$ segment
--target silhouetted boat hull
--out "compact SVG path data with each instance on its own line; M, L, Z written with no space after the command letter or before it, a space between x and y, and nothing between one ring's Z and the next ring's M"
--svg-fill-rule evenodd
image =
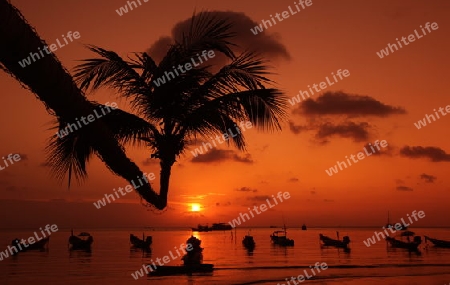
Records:
M43 251L45 250L50 238L51 237L45 237L47 238L42 238L42 239L32 244L27 244L27 246L26 246L22 243L20 243L14 242L17 240L13 240L11 245L16 247L15 248L19 251L17 252L24 252L32 250L39 250ZM17 245L20 244L22 250L19 249L21 248ZM15 253L12 255L16 254L18 253Z
M350 242L350 240L348 236L344 236L342 241L340 240L336 240L328 237L321 234L319 234L319 238L321 241L323 246L329 246L339 248L348 249L348 245Z
M420 236L415 236L413 242L407 242L395 239L395 238L390 237L386 237L386 241L394 248L400 248L407 249L411 251L416 251L418 250L418 246L421 244L421 240Z
M146 236L148 237L144 240L139 239L138 237L132 234L130 234L130 242L134 248L136 248L149 251L152 243L152 237L150 236Z
M274 244L282 246L294 246L294 240L290 239L286 237L286 231L274 231L271 236L270 235L272 243Z
M81 233L77 236L73 235L73 231L72 230L72 234L69 238L69 249L72 250L82 250L89 251L91 250L91 246L93 242L93 237L88 233L84 233L86 232Z
M254 250L255 246L255 242L252 236L246 235L243 240L242 242L244 247L248 250Z
M150 272L149 275L152 276L161 276L182 275L191 275L197 273L199 274L204 273L209 273L213 272L214 268L213 264L197 264L197 265L175 266L162 266L156 267L156 269Z
M425 241L431 241L435 247L446 248L450 248L450 241L440 240L431 238L427 236L425 236Z

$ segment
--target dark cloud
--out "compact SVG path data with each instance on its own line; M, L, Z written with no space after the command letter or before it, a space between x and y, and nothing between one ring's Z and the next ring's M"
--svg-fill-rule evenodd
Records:
M397 185L396 190L401 191L412 191L414 190L410 187L404 186L398 186Z
M370 116L385 117L396 114L407 114L404 108L387 105L369 96L345 93L340 91L336 92L329 91L322 94L315 100L309 98L301 103L294 111L294 114L319 115L345 115L349 117L359 117Z
M258 195L251 197L247 197L247 200L254 201L267 201L265 200L272 198L268 195Z
M369 96L351 94L340 91L330 91L322 94L314 100L309 98L301 103L294 109L293 114L301 115L307 119L307 123L303 125L297 125L290 120L289 125L290 131L295 134L299 134L303 132L310 131L315 132L315 138L319 144L325 144L329 142L332 137L348 138L356 142L368 141L372 137L375 126L364 120L363 118L371 116L382 117L386 117L397 114L404 114L407 112L401 107L396 107L385 104Z
M196 163L206 163L219 162L228 160L232 160L238 162L251 164L253 161L250 154L246 154L243 156L238 155L235 151L231 150L212 149L204 154L201 154L191 159L191 162Z
M434 182L437 178L437 177L423 173L423 174L420 175L420 178L424 180L425 180L426 183L434 183Z
M356 122L347 122L340 124L335 124L328 122L320 125L315 136L317 139L323 142L328 142L328 138L335 136L345 138L349 138L356 142L367 141L369 138L369 133L368 129L371 128L367 122L354 123Z
M366 143L363 147L364 148L366 148L367 152L371 153L371 155L379 156L384 155L392 156L392 149L389 145L389 143L386 147L382 147L379 143L383 140L378 140L378 145L380 149L379 149L375 146L375 142ZM373 151L372 149L373 147Z
M308 126L295 125L291 120L288 125L290 129L294 134L298 134L304 131L311 130L316 131L315 138L320 144L324 144L329 142L328 138L334 137L338 137L351 139L355 142L367 141L370 137L369 131L372 127L366 122L357 122L347 121L340 123L335 124L331 122L310 122Z
M439 162L450 161L450 154L447 154L445 151L438 147L431 146L427 147L417 146L405 146L400 150L400 154L403 156L411 158L428 158L430 161L435 162Z
M312 190L309 192L313 195L315 195L317 192L313 190Z
M277 36L270 35L265 32L257 35L253 35L250 30L258 24L242 12L222 11L205 11L201 13L221 19L229 21L232 25L230 31L236 35L231 40L236 46L232 48L234 52L238 52L239 53L246 50L254 50L267 58L276 59L280 58L290 60L290 56L286 48ZM181 42L183 37L183 33L186 34L189 30L191 22L191 17L175 24L171 32L171 36L165 36L156 41L147 51L158 63L166 53L169 47L174 41ZM212 60L218 60L220 57L216 57ZM224 64L225 60L221 62L217 64Z
M299 181L299 179L295 177L291 178L287 181L290 182L295 183Z
M248 187L242 187L240 188L235 190L235 191L244 192L255 192L259 191L257 189L253 189Z
M239 154L234 154L233 156L233 160L239 162L251 164L254 162L252 159L250 154L246 154L242 156L237 155Z
M216 206L218 207L219 206L230 206L231 204L231 202L229 201L225 203L220 204L222 203L216 202Z
M311 128L307 127L309 126L295 125L296 124L292 121L289 121L289 127L292 133L293 132L294 134L298 134L304 131L310 130Z
M396 184L403 184L404 182L405 181L401 179L397 179L395 180Z

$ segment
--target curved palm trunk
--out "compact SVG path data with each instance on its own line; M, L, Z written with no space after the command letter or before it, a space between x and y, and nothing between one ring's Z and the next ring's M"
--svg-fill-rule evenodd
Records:
M170 179L171 171L172 164L166 163L162 161L160 164L161 165L160 180L160 198L166 200L167 200L167 196L169 188L169 183Z
M42 58L23 68L17 63L28 56L30 52L36 52L46 44L26 21L20 12L6 0L0 0L0 61L3 65L5 70L36 94L38 99L44 103L48 111L52 110L53 114L67 121L71 121L82 116L86 116L93 113L93 106L83 95L74 82L72 78L53 54L47 54ZM129 181L143 176L142 171L125 154L121 146L111 133L99 119L84 127L89 128L93 147L98 155L111 171ZM160 196L151 188L149 183L135 190L144 200L159 209L163 209L167 206L168 178L170 174L170 167L168 173L164 170L161 171L161 180L167 180L164 184L164 194Z

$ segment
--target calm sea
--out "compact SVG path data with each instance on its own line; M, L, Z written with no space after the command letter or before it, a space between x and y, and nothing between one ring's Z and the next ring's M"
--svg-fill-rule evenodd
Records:
M169 251L185 242L191 234L191 230L147 230L145 234L154 236L151 255L130 251L129 240L130 232L142 236L142 230L137 229L117 230L88 230L94 236L93 253L74 252L70 253L67 248L69 231L61 230L51 235L48 252L28 252L0 261L0 284L111 284L200 284L288 284L284 279L301 274L316 262L326 262L330 268L319 273L313 278L300 284L393 284L442 285L450 283L450 249L437 249L431 246L421 245L421 254L389 249L383 240L367 248L362 241L371 237L376 229L309 229L305 232L298 229L288 229L288 237L295 239L295 246L291 248L284 248L271 245L269 236L274 229L260 228L250 230L257 244L253 253L249 253L243 248L241 241L248 229L237 229L236 238L232 238L231 231L219 232L195 233L201 239L204 250L204 263L213 263L216 269L210 276L143 277L136 280L130 274L142 268L142 264L168 255ZM336 230L340 231L340 236L349 235L351 240L351 252L347 253L334 249L321 249L319 245L319 232L332 237L336 237ZM0 250L4 250L14 237L25 238L32 236L33 231L0 231ZM450 240L450 229L411 229L417 234ZM169 264L173 265L182 264L178 258Z

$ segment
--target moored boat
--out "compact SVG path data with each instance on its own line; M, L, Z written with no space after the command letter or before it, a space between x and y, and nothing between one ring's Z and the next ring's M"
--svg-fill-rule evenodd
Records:
M143 250L148 251L150 250L150 247L152 243L152 236L147 236L144 241L144 233L143 235L143 239L141 239L136 236L132 234L130 234L130 242L132 245L132 247Z
M307 230L307 228L305 224L303 224L301 228L303 230Z
M319 238L322 243L322 246L329 247L329 246L339 248L348 249L348 246L350 242L350 238L348 236L344 236L342 240L339 240L339 233L337 233L338 239L333 239L327 236L322 235L324 234L319 234Z
M243 245L247 250L252 251L254 250L255 246L255 242L253 238L253 236L247 235L242 240Z
M49 242L50 236L40 239L31 245L30 243L26 244L22 243L18 238L14 239L11 243L11 246L13 246L17 249L18 253L20 252L25 252L31 250L39 250L44 251L46 248ZM17 253L12 253L14 254L12 255L17 254Z
M284 230L280 231L274 231L270 237L271 237L271 240L273 243L274 244L282 246L294 246L294 240L287 238L287 234L286 227L284 227Z
M432 242L435 247L444 248L450 248L450 241L441 240L428 237L429 236L425 236L425 242L429 241L428 240Z
M70 250L82 250L89 251L91 250L91 246L93 242L93 238L90 234L86 232L82 232L77 236L74 235L72 230L68 241Z
M400 248L407 249L410 251L416 251L418 250L418 246L422 243L422 240L420 236L415 236L413 240L414 241L410 241L408 235L408 239L406 242L401 240L397 240L396 238L390 237L386 237L386 241L394 248Z

